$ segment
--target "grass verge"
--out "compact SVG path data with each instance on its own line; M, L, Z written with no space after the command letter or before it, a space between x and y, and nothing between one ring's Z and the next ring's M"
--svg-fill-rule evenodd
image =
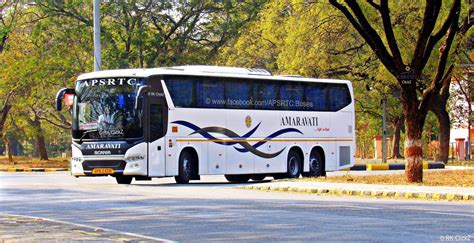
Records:
M328 182L351 183L374 184L399 185L409 185L432 186L444 186L467 187L474 187L474 169L470 169L468 170L454 170L432 171L424 171L423 179L423 183L410 183L406 182L404 174L376 175L360 176L356 176L348 174L347 175L322 178L308 178L298 179L298 181L309 181Z
M46 161L35 158L25 157L13 157L13 162L10 162L7 157L1 155L0 160L0 169L16 169L39 168L69 168L69 159L63 158L51 158Z
M474 159L472 160L455 160L449 159L447 163L446 162L446 166L457 166L470 167L474 167ZM382 163L380 160L378 161L371 160L357 159L355 163L358 164L378 164ZM403 159L390 159L386 162L391 164L393 163L398 164L404 164L407 162ZM434 162L431 160L424 160L424 162Z

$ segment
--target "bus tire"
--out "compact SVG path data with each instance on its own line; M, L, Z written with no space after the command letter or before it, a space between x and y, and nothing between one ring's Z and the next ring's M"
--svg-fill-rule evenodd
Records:
M289 178L297 178L301 175L302 169L302 161L299 153L295 150L290 150L287 161L287 170L286 177Z
M247 182L253 176L250 174L245 174L243 175L225 175L225 178L230 182L234 183L238 183Z
M324 171L324 167L323 160L319 152L315 151L313 151L310 156L309 161L309 172L306 172L302 173L304 177L316 177L323 176L324 174L323 169Z
M118 175L116 176L115 177L118 184L131 184L131 183L133 179L133 177L131 176Z
M267 175L265 174L256 174L252 175L251 179L254 181L260 181L265 179Z
M179 169L178 176L175 176L175 179L176 183L181 184L188 184L192 176L192 160L193 158L190 153L186 150L185 150L181 152L179 159Z

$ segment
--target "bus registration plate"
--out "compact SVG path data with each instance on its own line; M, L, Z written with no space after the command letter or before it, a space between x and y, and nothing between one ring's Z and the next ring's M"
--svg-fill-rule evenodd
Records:
M92 170L92 174L112 174L114 173L114 169L110 168L95 168Z

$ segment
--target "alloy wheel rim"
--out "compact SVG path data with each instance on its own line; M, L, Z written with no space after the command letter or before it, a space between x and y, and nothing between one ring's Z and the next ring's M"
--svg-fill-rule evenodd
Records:
M289 167L290 165L290 170L289 170L291 175L295 176L297 173L298 165L296 157L291 157L290 160Z

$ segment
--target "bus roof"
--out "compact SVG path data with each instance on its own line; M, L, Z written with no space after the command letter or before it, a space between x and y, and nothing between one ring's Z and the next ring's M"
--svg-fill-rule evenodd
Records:
M298 75L273 75L268 71L264 69L250 68L232 67L197 65L190 65L188 66L179 66L158 68L140 69L124 69L108 70L86 73L79 76L78 80L115 77L148 77L158 75L175 75L198 76L217 77L240 78L247 78L267 80L295 81L306 82L319 82L342 83L351 82L347 80L331 79L305 78Z

